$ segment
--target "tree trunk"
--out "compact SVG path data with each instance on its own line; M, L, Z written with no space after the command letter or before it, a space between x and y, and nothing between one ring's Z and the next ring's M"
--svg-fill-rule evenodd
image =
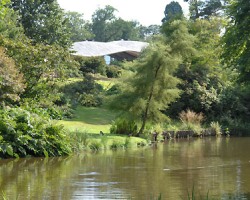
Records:
M147 102L145 112L142 119L142 125L139 131L136 136L137 136L139 137L143 132L144 131L147 119L149 107L153 94L154 84L153 84L151 88L150 94Z
M156 70L154 78L155 78L153 82L151 87L149 96L147 102L146 106L145 111L142 118L142 125L139 131L136 136L139 137L143 132L145 128L146 122L148 117L148 113L151 100L152 100L154 89L154 84L158 74L159 68L160 70L161 65L159 65Z

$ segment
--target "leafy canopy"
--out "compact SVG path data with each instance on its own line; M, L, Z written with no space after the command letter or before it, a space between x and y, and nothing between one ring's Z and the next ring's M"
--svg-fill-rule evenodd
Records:
M1 102L10 103L21 100L20 99L20 95L23 91L24 93L25 86L23 76L19 71L15 65L14 61L11 58L7 57L3 49L4 48L0 48L0 100Z
M249 39L250 31L250 14L249 16L250 8L250 2L247 0L230 0L229 3L230 3L227 9L227 13L231 20L226 30L224 37L224 55L223 53L224 60L231 68L237 69L240 74L239 79L240 82L245 82L250 83L250 43Z
M52 44L58 44L65 47L69 47L71 45L70 38L70 34L65 23L63 10L61 9L56 0L11 0L11 8L16 11L20 14L19 23L23 26L24 30L26 36L33 40L33 42L38 43L42 43L51 45Z
M167 21L165 29L166 33L165 37L158 37L154 38L153 42L142 54L140 58L131 64L135 71L135 75L130 79L125 81L126 83L121 95L118 95L114 101L114 107L119 108L127 112L136 119L141 121L141 127L137 135L143 134L144 129L147 121L159 121L166 120L167 118L162 111L166 109L172 101L173 102L179 95L179 91L176 85L179 83L179 79L173 76L175 71L181 63L185 60L194 52L193 47L194 40L193 36L188 33L187 24L185 21L179 20L174 21Z
M184 0L184 1L189 3L189 6L190 18L195 20L199 18L205 18L207 19L211 17L212 16L219 16L223 8L222 3L223 0Z
M172 1L170 4L166 5L164 13L165 16L162 20L163 23L170 20L175 20L179 18L179 19L183 17L183 12L182 8L178 2Z

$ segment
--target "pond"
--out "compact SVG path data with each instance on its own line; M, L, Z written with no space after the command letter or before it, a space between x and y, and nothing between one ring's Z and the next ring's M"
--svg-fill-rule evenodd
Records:
M96 153L82 154L68 157L54 158L30 158L14 160L0 160L0 198L5 197L12 200L34 199L38 200L43 199L110 199L156 199L161 195L163 199L185 199L194 192L197 196L197 199L204 198L208 195L212 199L250 199L250 138L200 138L194 139L171 140L166 143L161 143L151 147L126 150L110 151Z

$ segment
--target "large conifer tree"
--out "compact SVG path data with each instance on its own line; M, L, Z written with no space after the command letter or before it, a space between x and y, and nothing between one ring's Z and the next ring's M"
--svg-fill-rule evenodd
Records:
M187 60L188 55L194 52L192 47L193 45L194 37L188 33L188 30L186 26L186 22L181 20L177 20L168 23L168 34L164 37L156 38L149 47L145 50L140 59L134 62L132 66L136 71L134 76L128 80L126 86L121 95L117 96L115 100L116 107L125 111L135 118L141 120L141 127L137 135L138 136L143 133L147 121L154 121L158 122L166 119L168 117L161 112L166 109L170 103L176 99L179 95L179 90L176 88L179 81L173 74L177 67L182 63L184 59Z

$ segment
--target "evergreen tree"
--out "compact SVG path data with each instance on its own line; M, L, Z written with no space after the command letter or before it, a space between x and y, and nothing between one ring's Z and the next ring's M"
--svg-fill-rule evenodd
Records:
M178 79L172 75L177 68L188 56L194 52L192 47L194 39L188 32L185 21L176 20L168 23L169 30L165 38L158 38L145 50L140 59L132 63L132 67L136 70L135 75L127 81L127 84L121 95L117 96L114 101L117 103L113 107L119 108L127 112L136 119L141 120L141 127L137 135L139 135L143 133L146 124L148 120L153 121L161 121L167 118L162 111L166 109L170 103L174 101L178 97L180 91L177 89Z
M164 13L165 16L162 20L163 23L170 20L175 20L179 18L179 19L183 17L183 12L182 8L178 2L172 1L170 4L166 5L166 7Z

